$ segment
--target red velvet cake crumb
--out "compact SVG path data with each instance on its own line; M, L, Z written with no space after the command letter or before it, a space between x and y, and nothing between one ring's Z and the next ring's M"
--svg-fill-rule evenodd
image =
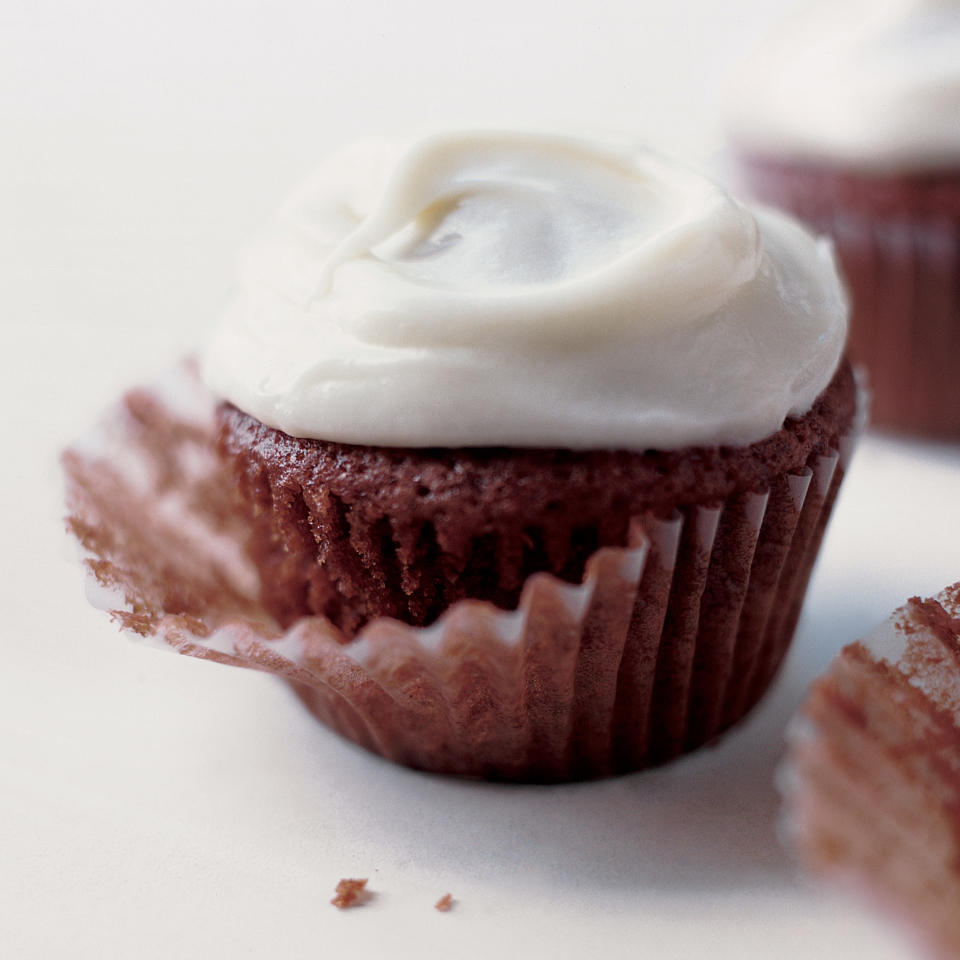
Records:
M335 896L330 902L340 909L344 909L361 906L368 902L372 895L366 888L368 879L350 879L344 878L339 881L336 887Z

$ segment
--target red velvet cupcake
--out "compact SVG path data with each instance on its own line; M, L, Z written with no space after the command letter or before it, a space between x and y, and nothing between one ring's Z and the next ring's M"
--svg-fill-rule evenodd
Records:
M553 137L512 134L452 134L403 143L364 143L334 158L291 199L248 258L233 301L209 345L190 430L158 395L135 397L108 435L108 446L137 452L143 467L126 483L112 455L70 457L73 525L92 553L91 569L102 583L123 589L129 608L116 613L127 626L193 654L268 669L291 681L311 711L345 736L395 761L428 770L502 779L565 780L638 769L697 747L736 723L762 695L785 654L858 422L856 388L843 351L847 309L835 268L821 245L784 217L749 212L700 176L649 153ZM144 476L169 485L183 461L192 464L189 518L218 537L185 563L182 536L150 506ZM227 544L244 549L253 566L240 569Z
M852 298L850 352L869 372L872 396L871 420L880 426L945 438L960 438L960 165L960 6L950 3L859 3L821 6L790 24L782 38L772 40L743 72L731 101L732 133L742 181L753 196L791 212L834 241Z

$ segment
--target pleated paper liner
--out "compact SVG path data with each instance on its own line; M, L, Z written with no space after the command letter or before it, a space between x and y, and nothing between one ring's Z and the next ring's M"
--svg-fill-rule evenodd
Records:
M871 420L876 425L943 438L960 438L960 172L952 175L868 177L826 169L747 159L743 164L745 181L758 198L792 212L815 230L833 238L852 299L850 354L854 361L863 364L870 374L872 394Z
M415 628L387 618L375 619L350 641L325 619L307 616L282 632L259 603L259 580L244 551L250 525L235 504L230 479L214 450L214 400L186 367L155 388L133 391L107 416L93 435L64 455L70 530L82 546L95 604L108 610L121 627L185 654L271 672L290 682L314 716L347 738L393 761L426 770L497 779L557 781L603 776L660 763L713 739L747 713L766 690L786 652L845 463L838 450L812 459L801 472L777 477L768 490L666 517L635 517L625 546L599 549L588 561L582 584L572 585L541 572L526 581L517 610L505 611L483 601L459 601L430 627Z
M782 779L789 838L807 868L866 895L884 914L900 920L932 957L960 958L960 582L929 601L914 598L862 642L847 646L813 687L791 728L789 752Z

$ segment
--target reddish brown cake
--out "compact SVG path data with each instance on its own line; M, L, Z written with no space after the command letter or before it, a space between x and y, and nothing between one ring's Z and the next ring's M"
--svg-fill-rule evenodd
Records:
M886 914L903 922L933 956L950 959L960 955L960 642L960 582L930 600L912 599L864 641L847 646L812 688L794 726L785 785L790 829L798 852L807 868L867 894Z
M788 210L834 242L849 286L852 301L850 355L868 370L872 395L871 421L880 426L948 438L960 436L960 178L954 173L871 174L827 164L747 155L741 161L744 179L757 198Z
M311 613L329 618L350 638L373 617L390 616L413 625L430 624L459 599L490 600L503 609L515 609L526 578L543 570L574 584L582 579L587 559L600 547L626 545L631 518L652 514L668 519L675 511L715 505L770 488L838 445L853 423L856 398L851 368L845 363L813 409L766 439L744 448L718 447L659 452L480 449L406 449L357 446L290 437L225 404L219 410L220 448L235 476L245 510L261 522L251 553L261 572L265 604L284 627Z

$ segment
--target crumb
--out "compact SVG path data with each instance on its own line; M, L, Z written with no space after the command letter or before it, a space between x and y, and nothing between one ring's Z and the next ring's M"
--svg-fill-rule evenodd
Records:
M336 895L330 902L340 909L344 909L364 905L373 895L366 889L367 879L348 879L344 878L339 881L336 887Z
M443 895L434 905L436 910L442 912L449 912L453 906L454 900L451 894L448 892Z

